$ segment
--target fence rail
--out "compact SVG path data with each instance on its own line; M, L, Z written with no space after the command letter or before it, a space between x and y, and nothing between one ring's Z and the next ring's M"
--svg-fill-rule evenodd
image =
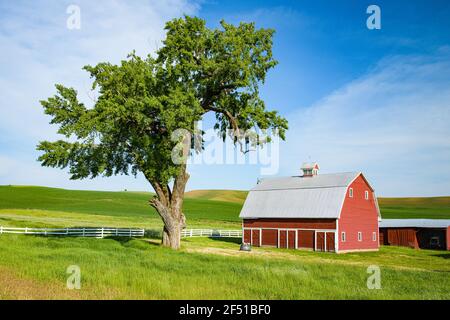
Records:
M127 237L144 237L145 229L116 228L104 228L106 227L98 228L87 227L83 228L27 228L29 227L22 228L6 227L0 226L0 234L18 234L41 235L47 236L50 235L71 236L80 237L91 237L102 238L110 236Z
M242 230L223 230L203 229L183 229L181 232L181 237L230 237L241 238L242 236Z

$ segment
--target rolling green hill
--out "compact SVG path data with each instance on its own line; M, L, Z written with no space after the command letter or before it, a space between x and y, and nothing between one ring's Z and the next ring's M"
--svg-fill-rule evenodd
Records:
M148 201L154 195L149 192L124 192L85 191L29 186L0 186L0 224L7 225L18 225L37 226L54 225L69 226L82 224L87 225L104 225L131 226L151 228L161 226L161 222L155 210L149 206ZM246 196L247 191L225 190L194 190L186 193L184 208L189 226L196 227L233 228L240 227L239 213ZM383 218L450 218L450 197L435 197L433 198L380 198L379 203Z
M70 226L79 224L90 225L130 226L150 228L162 226L160 219L155 210L148 204L148 200L152 198L153 194L149 192L114 192L69 190L53 188L28 186L0 186L0 224L7 225L17 225L38 226L51 225ZM187 196L184 203L184 209L189 225L194 227L215 227L234 228L240 225L239 214L241 203L230 201L212 200Z
M185 194L187 199L198 199L207 200L222 201L235 203L242 204L245 200L248 193L247 191L233 190L193 190L195 191L190 191Z
M419 218L442 219L450 219L450 197L419 197L415 198L378 198L381 214L383 218Z
M239 251L239 239L184 238L180 252L158 246L160 240L152 238L136 239L102 239L59 237L35 237L23 235L9 234L0 236L0 299L449 299L449 253L430 250L414 250L409 248L383 247L379 252L355 253L343 255L297 250L281 250L273 248L253 248L251 252ZM161 220L147 203L153 194L142 192L112 192L80 191L38 187L0 186L0 226L101 226L161 228ZM245 191L200 190L187 193L185 203L188 227L225 228L240 228L238 215L246 195ZM443 198L379 199L384 214L399 217L450 217L449 197ZM66 290L66 267L75 264L83 270L82 290ZM368 265L377 265L383 268L383 290L369 290L366 286Z

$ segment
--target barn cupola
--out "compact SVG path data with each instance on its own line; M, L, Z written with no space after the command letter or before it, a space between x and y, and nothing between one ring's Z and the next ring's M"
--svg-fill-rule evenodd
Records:
M303 176L301 177L312 177L318 174L319 166L316 162L311 162L313 163L307 162L306 162L302 164L301 170L303 171Z

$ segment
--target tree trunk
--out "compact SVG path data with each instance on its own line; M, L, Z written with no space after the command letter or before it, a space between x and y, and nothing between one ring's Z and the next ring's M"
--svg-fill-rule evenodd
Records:
M169 185L163 186L158 182L149 180L155 190L157 196L154 199L150 200L150 204L155 208L162 219L164 224L162 239L162 245L174 249L180 249L181 232L186 226L186 221L185 216L182 211L182 207L184 198L185 187L189 176L186 172L186 167L182 166L181 172L175 179L172 192L171 191Z
M174 249L179 249L180 247L181 233L181 229L180 227L176 227L170 230L165 226L164 226L163 230L162 241L162 245Z

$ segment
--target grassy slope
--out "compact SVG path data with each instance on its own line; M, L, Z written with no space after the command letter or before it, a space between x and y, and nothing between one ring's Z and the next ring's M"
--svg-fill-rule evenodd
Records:
M72 225L78 221L91 222L97 221L109 225L114 225L127 223L131 226L141 226L151 228L161 226L161 221L155 210L148 205L148 201L153 195L152 193L138 192L112 192L67 190L61 189L41 187L0 186L0 221L4 225L10 224L14 220L63 226ZM238 213L241 207L241 203L221 201L213 201L188 197L185 201L184 210L190 225L208 227L236 227L239 223Z
M162 225L161 220L153 209L148 205L148 201L154 194L147 192L112 192L68 190L42 187L14 186L0 186L0 225L37 227L52 226L106 226L139 227L150 229L160 229ZM247 191L221 190L197 190L187 192L184 207L189 227L196 228L220 228L227 229L240 227L239 212L247 194ZM386 218L450 218L450 197L437 197L433 198L379 198L382 216Z
M199 199L206 200L223 201L241 204L244 202L248 193L247 191L233 190L193 190L195 191L190 191L186 193L186 199Z
M263 248L255 248L251 254L239 252L237 243L210 239L184 239L181 253L149 244L144 240L117 241L112 239L52 238L12 235L0 236L0 298L110 298L195 299L345 299L396 299L400 298L411 299L450 299L449 252L417 251L406 248L383 248L379 253L359 253L343 255ZM151 193L74 191L37 187L4 187L0 188L0 225L29 226L89 226L93 225L128 226L151 228L161 226L160 219L147 203ZM240 226L238 214L246 193L241 191L208 190L187 193L185 205L189 226L194 227L235 228ZM392 199L381 200L382 209L403 217L415 211L433 217L440 212L449 217L449 199L436 200L426 199L418 202ZM82 271L82 290L71 291L65 288L66 268L74 264L80 266ZM367 266L374 264L382 268L382 290L367 290Z
M357 253L349 255L257 248L250 253L239 252L237 243L206 239L183 240L183 249L178 252L147 243L143 240L117 241L113 239L98 239L50 238L12 235L7 237L0 237L0 298L80 298L185 299L450 299L449 254L435 251L416 251L405 248L383 248L379 253ZM77 264L81 269L82 289L73 291L65 289L67 276L66 267ZM381 269L381 290L368 290L366 284L368 275L367 266L377 264Z
M143 218L157 221L159 218L154 210L148 204L148 200L154 195L144 192L118 192L84 191L69 190L41 187L0 186L0 210L4 211L10 209L33 209L118 217ZM216 221L239 222L238 214L247 194L247 191L221 190L195 190L187 193L184 208L188 221L195 223ZM386 218L450 218L450 197L435 197L433 198L380 198L379 202L382 216Z
M450 197L431 197L421 198L379 198L379 204L381 212L383 218L420 218L443 219L450 219Z

